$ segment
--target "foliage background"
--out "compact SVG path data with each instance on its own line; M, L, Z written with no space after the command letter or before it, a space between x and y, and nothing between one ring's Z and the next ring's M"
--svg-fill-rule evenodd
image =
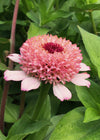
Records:
M53 94L52 88L50 89L49 94L44 104L36 122L32 121L31 116L33 112L35 103L41 88L26 93L25 98L25 108L22 117L18 119L19 114L20 102L20 97L21 93L20 88L20 82L10 82L10 87L6 106L5 115L5 137L0 131L0 139L5 140L24 140L50 140L85 140L100 140L100 36L100 0L37 0L20 0L18 16L17 20L16 33L16 40L15 49L16 53L19 53L19 49L22 44L26 39L36 35L45 34L51 34L56 35L67 39L78 45L82 51L83 57L83 62L88 65L89 65L91 69L90 74L91 87L90 88L74 86L74 85L70 83L66 83L66 85L72 92L73 96L71 100L69 101L60 102ZM9 53L10 47L10 39L12 20L13 12L15 4L15 0L0 0L0 102L2 96L4 79L3 81L3 73L8 67L8 61L6 57ZM18 69L19 65L15 63L14 69Z

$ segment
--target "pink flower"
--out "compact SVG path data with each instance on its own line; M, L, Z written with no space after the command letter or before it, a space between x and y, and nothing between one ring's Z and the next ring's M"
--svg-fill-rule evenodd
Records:
M79 73L79 71L87 71L91 69L83 63L81 62L82 60L82 56L81 52L77 46L76 44L73 44L68 40L63 39L56 36L48 35L43 35L41 36L37 36L27 40L23 44L20 49L20 54L11 54L7 57L15 62L19 63L21 66L21 70L17 71L13 71L7 70L4 73L4 79L7 81L13 80L14 81L22 81L21 84L21 90L26 91L32 90L33 89L37 89L40 85L41 80L46 82L44 83L48 83L53 84L53 89L54 95L62 101L71 99L71 94L70 90L66 87L63 85L67 82L71 82L77 85L81 86L85 86L89 87L90 86L90 82L85 79L89 78L89 74L85 73Z

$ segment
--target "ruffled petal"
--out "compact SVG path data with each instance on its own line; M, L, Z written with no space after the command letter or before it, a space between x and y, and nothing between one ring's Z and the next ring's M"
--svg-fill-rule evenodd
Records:
M14 71L6 70L4 73L4 79L7 81L11 81L9 80L16 81L20 81L26 78L27 76L25 72L21 71Z
M64 100L68 100L71 99L72 95L69 89L67 88L63 85L59 83L60 84L53 85L53 91L55 96L62 101Z
M26 91L32 90L33 89L37 89L40 85L40 80L39 82L38 78L33 77L29 77L25 79L21 82L21 90Z
M80 68L81 66L80 71L89 71L90 69L90 67L83 63L80 63Z
M90 82L87 80L86 79L90 77L90 75L86 73L79 73L81 74L76 74L71 81L73 83L76 85L81 86L85 86L90 87Z
M9 59L15 62L20 63L21 56L19 54L13 53L15 54L11 54L7 56Z

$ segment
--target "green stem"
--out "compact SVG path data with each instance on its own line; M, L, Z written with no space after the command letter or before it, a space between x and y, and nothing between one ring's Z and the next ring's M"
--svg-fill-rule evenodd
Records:
M56 0L56 10L58 10L59 6L59 0Z
M22 115L24 110L25 100L25 92L22 92L20 100L20 110L19 117L20 119Z
M50 84L46 84L42 83L39 96L37 100L37 101L34 111L32 119L35 120L36 120L42 107L45 100L47 96L51 85Z
M91 20L94 32L95 35L97 35L97 31L95 23L93 18L92 11L89 13Z

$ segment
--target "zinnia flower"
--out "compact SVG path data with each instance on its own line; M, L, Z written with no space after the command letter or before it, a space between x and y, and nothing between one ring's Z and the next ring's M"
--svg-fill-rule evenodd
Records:
M71 94L70 90L66 87L63 85L67 82L71 82L79 86L85 86L89 87L91 83L87 80L86 80L90 75L85 72L83 73L79 73L79 71L86 71L90 70L89 66L88 66L81 62L82 60L82 56L81 51L77 46L76 44L72 44L69 40L63 39L61 37L59 38L55 35L56 36L48 35L44 35L40 36L36 36L29 39L24 43L23 44L20 49L20 54L11 54L7 57L15 62L19 63L21 66L21 70L17 71L13 71L7 70L4 73L4 79L7 81L13 80L14 81L22 81L21 84L21 90L26 91L32 90L33 89L37 89L40 85L41 81L45 81L45 85L47 83L53 84L53 91L55 96L62 101L71 99L72 94Z

